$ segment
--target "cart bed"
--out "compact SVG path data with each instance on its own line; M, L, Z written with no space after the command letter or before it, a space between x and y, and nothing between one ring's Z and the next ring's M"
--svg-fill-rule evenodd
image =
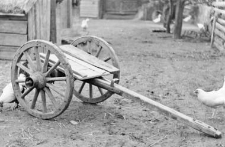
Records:
M101 60L92 55L91 55L80 49L71 45L64 45L59 47L63 50L67 59L72 68L74 77L80 80L84 80L99 77L108 75L119 71L119 69L113 66L112 65ZM54 55L51 54L49 58L49 64L52 65L58 61L58 58ZM42 53L40 53L40 56L43 61L46 55ZM63 70L63 69L59 67L58 70L64 71Z

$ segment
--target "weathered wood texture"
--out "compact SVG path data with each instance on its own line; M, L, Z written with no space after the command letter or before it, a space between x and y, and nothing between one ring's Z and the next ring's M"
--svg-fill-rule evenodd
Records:
M10 50L10 47L13 46L19 47L20 46L27 42L28 40L39 39L50 41L50 4L51 0L36 0L31 3L28 2L29 8L25 8L30 11L25 11L25 14L20 14L0 13L0 46L5 46L4 48L0 48L0 50L2 54L0 58L1 59L12 59L13 50ZM8 53L7 55L7 51L8 49Z
M97 58L91 55L80 49L75 47L72 45L62 45L64 46L60 46L60 47L63 51L64 52L69 55L73 57L81 60L87 63L99 68L107 71L111 73L115 73L115 72L119 71L119 69L101 60L100 60Z
M14 55L14 54L19 47L9 46L0 46L0 59L10 60L13 59Z
M26 42L27 42L27 35L15 34L4 33L0 33L0 45L7 46L20 46Z
M3 20L18 20L16 21L21 20L22 20L26 21L27 19L26 15L24 14L14 14L0 13L0 19Z
M63 0L61 3L56 5L56 22L57 38L57 44L61 44L61 41L62 37L61 37L63 33L64 29L71 28L73 24L72 6L72 0Z
M100 5L100 1L98 0L82 0L80 4L80 16L82 17L86 17L99 18L100 14L100 9L99 11Z
M31 9L28 14L28 40L37 39L50 40L50 12L51 0L38 0L34 6Z
M215 11L212 23L213 28L212 26L211 41L211 47L213 47L213 46L220 50L220 51L224 51L225 47L224 45L225 43L225 19L224 21L225 10L220 9L217 7L225 7L225 2L215 2L214 1L213 6L215 6L214 11Z
M83 80L94 78L107 75L111 74L109 72L105 70L94 66L79 59L75 58L72 56L68 54L65 54L66 57L69 63L70 64L73 71L73 75L76 79ZM49 59L49 63L50 65L54 65L58 60L56 56L54 55L50 55ZM43 61L46 56L45 54L41 53L40 52L40 56ZM63 72L64 72L62 68L58 67L58 71L59 70Z
M0 23L0 31L1 33L5 33L20 34L27 34L27 21L15 21L11 20L13 21L7 20L1 20Z

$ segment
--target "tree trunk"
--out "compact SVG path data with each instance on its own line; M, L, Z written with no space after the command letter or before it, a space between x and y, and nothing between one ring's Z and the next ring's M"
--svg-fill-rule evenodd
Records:
M172 20L173 10L174 12L173 8L174 9L173 5L173 1L171 0L169 2L170 9L169 7L169 15L167 19L167 20L166 24L167 22L166 28L166 32L169 33L170 33L170 25Z
M177 1L176 10L175 20L174 29L174 39L180 39L181 37L182 28L183 16L183 12L184 8L185 0L179 0Z

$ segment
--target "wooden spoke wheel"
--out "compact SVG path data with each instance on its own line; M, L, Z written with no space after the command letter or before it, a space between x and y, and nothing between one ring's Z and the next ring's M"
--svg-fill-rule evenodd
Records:
M69 104L73 95L74 83L73 76L71 68L66 59L62 51L55 45L49 42L40 40L34 40L28 42L18 49L15 55L12 63L11 72L11 79L13 86L14 93L20 104L20 105L26 109L28 113L36 117L44 119L50 119L55 117L59 115L65 111ZM26 76L24 79L19 77L22 72ZM21 85L25 86L24 91L21 91ZM55 62L51 61L53 56Z
M110 64L119 69L120 69L117 54L116 56L115 52L111 46L104 40L95 36L83 36L85 37L80 37L76 39L75 40L72 44L74 46L85 51L101 60ZM81 81L75 80L75 86L74 95L82 101L84 102L91 103L98 103L103 101L109 98L113 93L113 92L101 88L86 82L87 81ZM102 77L110 80L117 79L116 83L119 83L120 75L120 71L118 71L108 76Z

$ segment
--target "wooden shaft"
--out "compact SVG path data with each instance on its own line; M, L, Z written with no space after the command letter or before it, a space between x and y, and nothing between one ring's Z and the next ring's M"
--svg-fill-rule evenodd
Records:
M114 88L110 86L110 81L105 80L103 79L99 79L95 78L87 81L88 82L92 83L92 84L102 88L106 89L124 97L127 98L137 101L141 102L141 103L145 102L148 106L152 106L156 108L165 115L181 122L193 128L210 136L217 138L221 138L221 132L219 131L215 128L206 124L205 123L190 117L183 114L173 109L156 102L149 98L135 92L119 85L118 84L114 84Z

